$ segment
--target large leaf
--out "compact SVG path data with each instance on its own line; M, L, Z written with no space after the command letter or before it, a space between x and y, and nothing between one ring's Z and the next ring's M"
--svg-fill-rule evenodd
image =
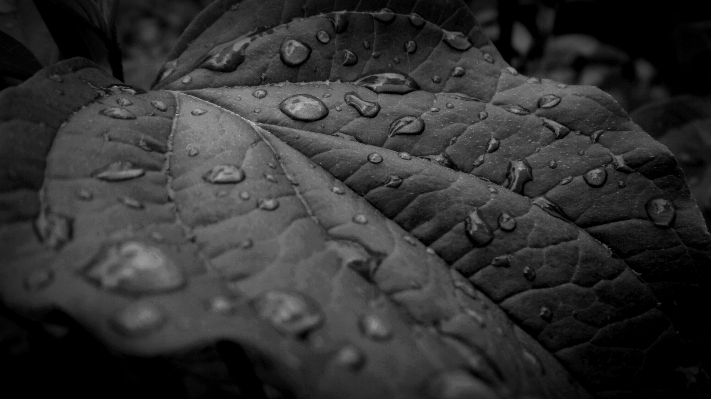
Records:
M142 93L118 84L81 60L63 63L2 94L3 161L2 300L11 310L44 326L76 321L102 344L125 356L167 358L182 365L189 394L218 389L244 397L333 397L588 397L691 396L703 380L708 334L694 307L708 302L709 235L673 155L634 124L609 96L591 87L570 87L523 77L506 65L460 2L296 2L216 1L190 26L156 86L171 90ZM52 98L59 88L68 95Z

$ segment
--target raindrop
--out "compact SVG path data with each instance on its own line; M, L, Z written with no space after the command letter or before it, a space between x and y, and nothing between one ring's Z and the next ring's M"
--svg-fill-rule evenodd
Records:
M246 50L250 43L251 38L239 38L216 47L208 53L205 60L198 67L218 72L231 72L235 71L237 67L243 63L245 59Z
M389 136L405 134L419 134L423 132L425 127L425 123L420 117L414 116L409 116L405 115L393 121L390 125L388 133L389 133Z
M367 40L364 40L362 43L363 47L366 49L370 49L371 45L370 44Z
M93 199L93 194L89 191L87 189L81 188L76 191L76 193L77 197L82 200L85 201L89 201Z
M264 176L266 180L273 183L277 183L277 180L273 175L269 174L265 174Z
M506 68L509 73L515 76L516 75L518 75L518 71L514 68L510 66Z
M378 51L375 51L371 53L372 57L372 58L376 58L377 59L382 54Z
M484 154L481 154L473 163L473 167L478 167L485 163L485 158Z
M345 190L341 187L339 186L335 186L333 187L332 187L331 191L336 194L339 195L345 194Z
M585 151L583 150L579 150L578 153L578 155L582 156L585 155Z
M156 305L145 302L134 302L118 312L112 317L111 324L114 330L120 334L129 337L140 337L145 336L156 330L160 329L167 321L166 317L160 309Z
M207 112L206 110L198 108L195 109L191 111L191 113L194 116L200 116L206 114Z
M596 143L598 142L600 137L605 131L603 130L596 130L598 131L594 131L590 136L590 139L591 143Z
M433 75L431 78L431 80L435 83L439 83L443 80L442 79L441 77L437 75Z
M129 100L126 98L120 98L116 100L116 103L121 106L124 107L133 105L133 103Z
M397 188L402 184L403 180L402 178L396 175L390 175L388 176L388 180L385 184L385 187L392 188Z
M621 180L618 181L618 186L619 188L623 188L626 187L626 182Z
M142 209L144 208L144 204L138 200L127 196L123 196L118 198L118 201L125 205L126 206L133 209Z
M440 399L460 399L473 398L488 399L500 397L490 388L480 379L473 376L468 371L459 369L439 373L433 377L428 381L427 390L428 397Z
M377 164L381 163L383 160L382 156L380 154L376 153L370 153L367 158L370 163Z
M394 94L405 94L420 89L419 85L410 77L396 72L387 72L385 73L373 74L365 76L355 82L356 85L365 87L379 94L383 93Z
M151 100L151 105L157 110L163 112L167 111L167 107L163 101L157 100L153 100L152 102Z
M373 17L377 20L384 23L389 23L393 21L396 17L396 16L394 12L388 8L384 8L379 11L373 14Z
M356 54L351 51L346 49L347 50L343 50L342 55L343 60L342 63L343 66L351 66L355 65L358 61L358 58Z
M235 184L244 180L246 176L243 170L234 164L224 164L215 166L204 174L202 177L206 182L216 184Z
M401 63L400 62L400 58L398 57L394 57L393 59L393 63L394 62L397 64ZM388 68L392 68L391 66Z
M466 235L474 246L475 247L481 247L486 245L493 240L494 236L492 230L483 218L478 208L475 207L469 215L464 220L464 226Z
M454 105L451 103L446 103L446 107L450 109L454 108Z
M322 101L312 95L304 94L299 94L288 97L280 103L279 108L284 114L295 120L306 121L314 121L322 119L327 116L329 112L328 109Z
M341 106L337 106L336 105L335 110L338 112L342 111L342 107Z
M442 29L443 35L443 41L455 50L464 51L473 46L468 39L463 33L459 32L452 32Z
M431 107L433 108L430 108L430 112L439 112L440 110L440 108L435 107Z
M548 162L548 166L552 169L558 168L557 167L557 161L555 160L551 160Z
M309 45L293 39L285 39L280 48L280 58L285 65L292 67L298 66L304 63L309 57L311 53L311 48Z
M551 108L557 105L561 102L561 98L555 95L551 94L550 94L539 98L538 103L538 107L543 108Z
M569 221L569 218L559 206L547 198L543 196L540 196L533 198L531 204L537 206L550 215L564 221Z
M532 169L528 161L524 159L525 160L520 160L510 161L507 170L507 177L508 183L507 188L514 192L521 194L526 183L533 180Z
M253 97L258 98L256 99L261 99L267 96L268 92L266 90L262 89L257 89L259 90L256 90L252 93Z
M58 250L71 240L73 232L72 226L73 222L71 218L55 213L47 211L42 211L39 215L34 224L35 230L39 237L40 241L53 250Z
M503 255L501 255L496 257L492 259L491 264L492 266L501 268L502 267L510 267L511 263L510 262L510 256L507 254Z
M392 337L392 330L386 321L377 315L370 314L365 316L360 319L359 324L360 329L363 334L370 339L379 341L386 340Z
M199 149L194 147L191 147L188 151L188 156L191 157L197 156L199 153Z
M489 53L485 53L487 52L483 53L483 58L486 62L491 63L495 62L493 56Z
M547 307L544 306L540 308L539 312L539 316L544 320L548 322L550 322L552 319L552 314L551 310Z
M113 182L122 181L133 179L144 175L145 169L134 166L131 162L123 161L116 161L96 170L92 173L92 177L105 181Z
M326 98L328 98L332 96L332 94L330 93L323 93L325 94L321 97Z
M498 224L500 229L504 231L509 232L513 231L516 227L517 223L515 218L506 212L502 212L498 219Z
M359 224L367 224L368 222L367 218L365 215L361 214L358 214L352 217L353 222Z
M260 199L257 204L258 208L263 210L270 211L277 209L279 207L279 203L277 199L271 198L267 199Z
M246 238L239 243L239 247L242 249L248 249L252 247L253 247L254 243L252 239L248 238Z
M612 158L612 163L615 169L622 172L629 173L633 173L634 171L625 161L623 154L617 155L610 153L610 154Z
M485 327L486 323L484 317L480 314L474 310L470 308L464 308L465 313L470 317L475 320L480 327Z
M410 54L414 53L417 49L417 43L411 40L409 41L407 41L404 46L405 51Z
M527 81L527 83L534 84L540 84L541 82L540 78L534 77L530 77Z
M486 152L490 153L494 152L499 149L500 144L499 140L492 136L489 141L487 145Z
M437 254L435 250L430 247L427 247L426 250L427 253L432 255L436 255Z
M377 102L371 102L364 100L358 96L358 94L354 92L347 92L344 97L344 101L349 105L353 106L358 111L361 116L371 118L375 117L379 112L381 108Z
M191 76L187 76L185 77L180 81L184 84L187 84L191 82L192 81L192 77Z
M251 196L250 196L249 192L243 191L241 193L240 191L239 197L243 200L249 200Z
M572 181L573 179L573 177L571 176L567 176L560 180L559 184L562 185L566 185Z
M662 196L656 196L649 199L645 206L646 211L653 224L662 227L670 227L674 221L676 212L675 207L672 201L666 197Z
M464 76L465 72L466 72L464 68L459 66L458 66L454 68L451 75L454 77L460 77Z
M225 315L231 314L235 309L235 308L231 301L227 298L223 296L217 296L210 299L208 303L208 310L213 313Z
M273 290L264 292L255 299L253 305L260 317L268 321L277 329L284 333L293 335L302 336L320 326L323 322L323 316L317 304L311 299L300 293Z
M412 12L409 16L409 20L411 24L412 25L417 28L421 28L425 25L426 21L418 14Z
M511 113L518 115L527 115L531 112L517 105L503 105L500 107Z
M405 152L399 152L398 155L398 157L404 160L411 160L412 158L412 157L409 153Z
M32 272L25 278L24 282L24 286L26 290L31 291L36 291L41 290L49 286L54 280L54 275L51 269L40 269Z
M323 44L326 44L330 42L331 38L328 32L322 30L317 32L316 37L319 42Z
M353 371L356 371L362 368L365 363L365 357L360 350L356 347L352 345L346 345L337 352L335 356L335 362L339 365L347 368Z
M553 120L546 118L541 118L543 125L554 133L556 139L562 139L570 133L570 129L559 123Z
M413 246L416 246L417 244L417 240L411 236L407 235L406 235L402 237L404 241Z
M138 118L135 114L128 110L124 108L116 107L110 107L100 111L99 114L112 118L116 119L125 120L132 120Z
M483 121L484 120L488 117L488 113L484 111L480 111L478 114L478 116L479 120Z
M607 171L603 168L595 168L586 172L583 176L584 180L592 187L598 187L602 186L606 182L607 176Z
M529 281L534 281L536 277L536 273L535 270L528 266L527 266L523 268L523 274L525 278Z
M329 15L329 20L333 27L336 34L343 33L347 29L349 22L349 16L345 13L334 13Z
M527 361L533 365L538 368L539 372L542 374L546 374L545 368L538 357L529 351L525 349L522 351L524 357Z

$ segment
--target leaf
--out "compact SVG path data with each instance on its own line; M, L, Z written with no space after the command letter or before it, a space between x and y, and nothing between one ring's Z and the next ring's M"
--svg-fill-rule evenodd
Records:
M3 32L0 32L0 73L3 76L9 76L23 80L31 76L43 67L32 53L18 41Z
M209 7L186 32L156 86L171 90L143 93L117 84L83 61L73 60L41 72L22 86L1 94L4 148L26 148L0 157L13 172L2 180L4 202L1 226L3 302L16 312L45 324L41 309L57 309L78 322L105 345L127 356L173 358L201 389L227 389L233 396L338 397L623 397L684 395L686 384L675 373L702 363L709 345L695 307L707 301L710 238L672 154L636 126L610 97L592 87L572 87L526 78L506 65L461 2L337 4L325 2L219 2ZM43 146L21 146L25 131L35 131ZM48 96L54 84L71 94L68 101Z

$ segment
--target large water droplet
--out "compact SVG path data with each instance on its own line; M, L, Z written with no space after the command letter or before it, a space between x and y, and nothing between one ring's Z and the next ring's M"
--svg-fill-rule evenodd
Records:
M265 199L259 199L257 205L259 209L268 211L272 211L278 208L279 206L279 201L275 198L269 198Z
M630 167L629 167L624 158L623 154L617 155L610 153L610 154L612 158L612 163L615 169L622 172L627 173L633 173L634 171L635 170Z
M223 164L215 166L204 174L202 177L207 182L215 184L235 184L244 180L246 176L243 170L235 164Z
M522 271L525 278L529 281L534 281L536 277L536 273L535 270L528 266L525 266Z
M458 66L454 68L451 75L454 77L459 77L464 76L464 75L466 71L463 67Z
M420 15L415 13L411 13L409 16L409 20L412 26L413 26L417 28L422 28L426 23L426 22Z
M570 134L570 129L559 123L553 120L546 118L541 117L541 120L546 128L550 129L554 134L556 139L561 139L565 137L569 132Z
M49 76L49 79L54 81L55 82L59 83L63 82L63 80L61 76L56 74L51 74L53 75Z
M383 157L380 154L376 153L370 153L367 158L370 163L377 164L381 163L383 161Z
M319 42L323 44L326 44L330 42L331 38L328 32L322 30L317 32L316 37Z
M513 231L516 227L517 223L515 218L506 212L502 212L498 219L498 224L500 229L504 231L509 232Z
M347 28L349 23L349 19L348 14L340 12L342 13L334 13L329 15L328 17L334 29L335 33L340 33L344 32Z
M442 29L443 35L443 41L455 50L464 51L472 47L472 45L468 38L463 33L459 32L452 32Z
M375 19L383 23L389 23L395 20L396 16L396 15L393 11L388 8L384 8L373 14L374 19Z
M85 273L86 277L98 283L102 288L106 289L145 294L164 292L182 287L186 280L183 272L160 248L137 241L128 241L106 247Z
M143 337L159 329L166 323L167 319L159 307L151 303L143 302L134 302L114 315L111 320L111 324L114 330L120 334L129 337Z
M390 124L389 131L389 136L404 134L419 134L423 132L425 127L425 123L420 117L414 116L407 116L407 115L396 119Z
M71 240L73 232L72 226L74 221L71 218L45 210L40 213L34 224L35 230L41 242L53 250L58 250Z
M351 51L346 49L342 51L342 56L341 54L342 61L342 65L345 66L351 66L355 65L358 61L358 58L356 54Z
M270 322L276 329L284 333L292 335L303 336L321 325L323 321L323 316L316 302L301 293L272 290L264 292L254 300L254 306L259 316Z
M414 53L417 49L417 43L411 40L405 43L404 46L405 51L410 54Z
M218 46L209 52L206 58L198 67L218 72L231 72L235 71L237 67L243 63L245 59L246 50L250 43L251 38L240 38L233 41Z
M385 187L392 188L397 188L402 184L403 180L402 178L396 175L390 175L388 176L388 180L385 184Z
M96 170L92 173L92 177L102 180L112 182L123 181L133 179L144 175L145 169L134 166L131 162L123 161L116 161Z
M538 99L538 107L541 108L551 108L557 105L561 102L561 98L558 96L551 94L543 96Z
M386 340L392 337L392 331L388 322L376 315L370 314L361 318L359 322L359 326L363 335L373 340L380 340L378 341Z
M291 67L295 67L304 63L309 57L311 53L311 48L309 45L293 39L285 39L280 48L280 57L283 63Z
M674 221L676 212L675 207L672 201L666 197L662 196L655 196L648 200L645 206L646 211L653 224L662 227L670 227Z
M347 92L344 97L344 101L349 105L353 106L358 111L361 116L371 118L375 117L381 109L380 105L376 102L371 102L364 100L358 96L358 94L354 92Z
M471 243L476 247L481 247L486 245L493 240L494 236L492 230L483 218L478 208L475 207L469 215L464 220L464 224L465 232Z
M116 119L125 120L132 120L138 117L132 112L124 108L118 107L110 107L99 111L99 114L112 118Z
M252 93L253 97L258 98L256 99L261 99L267 96L268 92L266 90L262 89L257 89Z
M514 192L521 194L526 183L533 180L532 168L526 159L520 160L510 161L508 166L507 173L508 185L505 187Z
M322 119L328 115L329 110L321 100L311 95L305 94L299 94L288 97L280 103L279 108L283 113L293 119L303 121L314 121Z
M151 101L151 105L157 110L163 112L167 111L167 107L163 101L157 100L153 100L155 101Z
M364 76L355 82L356 85L365 87L377 93L402 94L408 93L420 89L419 85L410 77L396 72L387 72Z
M558 168L557 167L557 161L555 160L551 160L548 162L548 166L552 169Z
M516 115L528 115L530 112L527 110L518 105L501 105L501 109L502 108L507 111Z
M599 187L605 184L607 177L607 172L605 168L599 167L600 168L595 168L588 171L583 175L584 180L592 187Z
M531 203L536 206L540 208L550 215L564 221L569 221L569 218L559 206L547 198L543 196L538 196L533 199Z
M496 393L481 380L465 370L457 369L438 374L428 381L427 390L428 397L434 399L495 399L501 396Z
M353 371L356 371L362 368L365 363L365 357L359 349L353 345L350 344L345 346L338 351L335 356L335 362L339 365L347 368Z
M495 152L499 148L500 144L499 140L492 136L489 141L487 145L486 152L489 153Z

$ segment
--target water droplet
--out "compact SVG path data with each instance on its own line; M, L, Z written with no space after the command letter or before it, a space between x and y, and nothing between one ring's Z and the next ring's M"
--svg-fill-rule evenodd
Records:
M432 107L431 109L430 107L430 112L439 112L440 110L440 109L436 107Z
M621 180L618 181L618 186L619 188L623 188L626 187L626 182Z
M615 169L622 172L629 173L633 173L634 171L635 170L628 166L624 158L623 154L617 155L610 153L610 154L612 158L612 163Z
M381 341L386 340L392 337L392 332L390 327L386 321L377 315L370 314L361 318L359 322L359 326L363 335L373 340Z
M541 108L551 108L557 105L561 102L561 98L555 95L551 94L543 96L538 99L538 107Z
M583 150L579 150L578 153L578 155L582 156L585 155L585 151Z
M675 207L672 201L666 197L662 196L656 196L649 199L645 206L646 211L653 224L662 227L670 227L674 221L676 212Z
M370 153L367 158L370 163L377 164L381 163L383 160L382 156L380 154L376 153Z
M406 235L402 237L405 242L413 246L416 246L418 241L414 238L412 236Z
M570 133L570 129L557 122L550 119L545 118L541 118L543 125L554 133L556 139L562 139Z
M25 279L24 282L24 286L26 290L31 291L38 291L43 289L49 286L54 280L54 275L51 269L41 269L32 271Z
M299 94L288 97L280 103L279 108L283 113L293 119L303 121L314 121L322 119L328 115L329 111L323 102L314 96L306 94Z
M199 149L194 147L191 147L188 151L188 156L191 157L197 156L199 153Z
M345 367L353 371L356 371L362 368L365 363L365 357L360 350L356 347L352 345L346 345L337 352L335 356L335 362L340 366Z
M49 76L49 80L50 79L58 83L64 82L61 76L56 74L52 74L54 75Z
M550 215L564 221L569 221L569 218L559 206L547 198L543 196L539 196L532 199L532 205L538 206L540 208Z
M409 41L407 41L404 46L405 51L410 54L414 53L417 49L417 43L411 40Z
M356 54L351 51L346 49L342 51L342 65L345 66L351 66L355 65L358 61L358 58Z
M144 209L144 204L140 201L131 197L126 196L118 197L118 201L129 208L138 210L140 209Z
M157 110L163 112L167 111L167 107L163 101L157 100L153 100L152 102L151 100L151 105Z
M442 372L434 376L428 381L427 390L427 397L439 399L469 399L473 398L482 399L491 399L500 397L500 395L487 386L481 379L474 376L469 371L459 369Z
M511 263L510 262L510 256L507 254L503 255L501 255L496 257L492 259L491 264L492 266L500 268L503 267L510 267Z
M432 255L436 255L437 254L435 250L430 247L427 247L426 250L427 253Z
M403 180L402 178L396 175L390 175L388 176L388 180L385 184L385 187L392 188L397 188L402 184Z
M528 350L524 349L522 352L525 359L534 366L536 367L541 374L546 374L545 368L539 358Z
M409 16L409 20L412 26L413 26L417 28L421 28L424 26L426 22L420 15L415 13L411 13Z
M239 38L220 45L211 50L207 55L202 63L198 67L218 72L232 72L236 70L238 66L242 64L246 57L246 50L250 43L251 39L249 38Z
M567 85L562 83L561 83L557 84L558 89L559 88L563 88L561 89L567 88Z
M398 157L404 160L411 160L412 158L412 157L409 153L405 152L399 152L398 155Z
M341 187L339 186L335 186L330 190L334 193L338 195L340 195L345 194L345 190Z
M606 182L607 176L607 171L603 168L595 168L588 171L583 175L584 180L592 187L598 187L602 186Z
M110 107L100 111L99 114L112 118L116 119L125 120L132 120L138 118L135 114L128 110L124 108L116 107Z
M448 103L447 102L446 107L450 109L454 108L454 105L452 103Z
M279 207L279 203L277 199L273 198L268 198L270 199L260 199L257 204L258 208L263 210L270 211L277 209Z
M454 68L451 75L454 77L459 77L464 76L464 75L466 71L463 67L458 66Z
M431 78L431 80L435 83L439 83L443 80L442 79L441 77L437 75L433 75Z
M468 39L463 33L459 32L452 32L442 29L443 35L443 41L455 50L464 51L473 46Z
M494 59L492 55L489 53L485 53L487 52L483 53L483 58L486 62L490 63L494 63Z
M222 296L217 296L210 299L208 303L208 310L213 313L224 315L227 315L233 313L235 309L235 307L232 303L229 298Z
M113 182L122 181L133 179L144 175L145 171L143 168L135 167L131 162L123 161L116 161L94 171L91 175L95 178L105 181Z
M517 105L501 105L501 108L511 113L518 115L528 115L529 111Z
M391 10L388 8L384 8L373 14L374 19L375 19L383 23L388 23L392 22L396 18L396 14Z
M557 167L557 161L555 160L551 160L548 162L548 166L552 169L558 168Z
M273 183L277 183L277 180L273 175L269 174L265 174L264 176L266 180Z
M256 99L261 99L267 96L268 92L266 90L262 89L257 89L259 90L256 90L252 93L253 97L258 98Z
M317 32L316 37L319 42L323 44L326 44L330 42L331 38L328 32L322 30Z
M524 159L525 160L520 160L510 161L507 170L507 175L508 185L505 187L514 192L521 194L526 183L533 180L532 169L528 161Z
M523 268L523 274L525 278L529 281L534 281L536 277L536 273L535 270L528 266L527 266Z
M490 153L494 152L499 149L500 144L499 140L492 136L489 141L487 145L486 152Z
M493 186L489 186L488 189L489 192L493 194L498 194L499 192L497 188Z
M143 337L160 328L166 323L167 319L161 310L155 304L144 302L134 302L118 312L111 318L111 324L114 330L120 334L129 337Z
M476 247L481 247L486 245L493 240L494 236L492 230L483 218L478 208L475 207L469 215L464 220L464 224L465 232L471 243Z
M180 81L184 84L187 84L191 82L192 81L192 77L191 76L187 76L185 77Z
M80 199L84 201L89 201L93 199L93 194L88 190L84 188L79 188L76 192L77 197Z
M133 105L133 104L129 99L125 98L120 98L116 100L116 103L121 106L124 107Z
M571 176L567 176L560 180L559 184L562 185L566 185L572 181L573 179L573 177Z
M590 139L591 143L596 143L598 142L600 137L605 131L603 130L596 130L598 131L594 131L590 136Z
M394 62L397 64L401 63L400 62L400 58L398 57L394 57L393 59L393 63ZM389 68L392 68L392 66L389 66Z
M372 52L371 56L373 57L371 58L376 58L376 59L380 57L381 53L380 51L375 51L373 52Z
M215 166L204 174L202 177L207 182L215 184L235 184L244 180L246 176L243 170L234 164L224 164Z
M344 101L349 105L353 106L358 111L361 116L371 118L375 117L381 109L380 105L376 102L371 102L364 100L358 96L356 92L347 92L344 97Z
M87 278L97 283L104 289L122 291L141 294L165 292L177 289L183 286L186 280L183 272L160 248L137 241L129 241L106 246L85 272Z
M311 48L309 45L293 39L285 39L280 48L280 58L285 65L292 67L298 66L304 63L309 57L311 53Z
M509 232L513 231L516 227L517 223L515 218L506 212L502 212L498 219L498 224L500 229L504 231Z
M338 112L342 111L342 107L338 106L337 107L336 105L335 110Z
M541 82L540 78L534 77L530 77L527 81L527 83L532 84L540 84Z
M316 302L300 293L273 290L264 292L254 300L254 306L259 316L268 321L277 329L284 333L293 335L302 336L320 326L323 322L323 316Z
M478 114L478 116L479 120L483 121L484 120L488 117L488 113L484 111L480 111Z
M34 224L35 230L39 237L40 241L53 250L58 250L71 240L73 232L72 226L73 222L71 218L55 213L47 211L41 211Z
M550 322L552 319L552 314L551 310L547 307L544 306L540 308L539 312L539 316L544 320L548 322Z
M356 85L365 87L379 94L383 93L394 94L405 94L420 89L419 85L410 77L396 72L387 72L385 73L373 74L365 76L355 82Z
M367 40L364 40L362 43L363 47L366 49L370 49L371 45L370 44Z
M203 109L197 108L193 110L192 109L191 114L194 116L200 116L205 114L209 111L207 111Z
M252 248L254 244L253 240L249 238L246 238L239 243L239 247L242 249L247 249Z
M353 222L359 224L367 224L368 222L367 218L365 215L361 214L358 214L352 217Z
M516 75L518 75L518 71L514 68L510 66L506 68L509 73L515 76Z
M389 131L389 136L405 134L419 134L423 132L425 127L425 123L420 117L414 116L407 116L407 115L396 119L390 124Z
M343 32L347 29L349 22L349 16L345 13L333 13L328 16L329 20L334 28L335 33L339 34Z
M478 167L484 164L485 160L485 158L484 154L482 154L477 157L473 163L473 167Z

